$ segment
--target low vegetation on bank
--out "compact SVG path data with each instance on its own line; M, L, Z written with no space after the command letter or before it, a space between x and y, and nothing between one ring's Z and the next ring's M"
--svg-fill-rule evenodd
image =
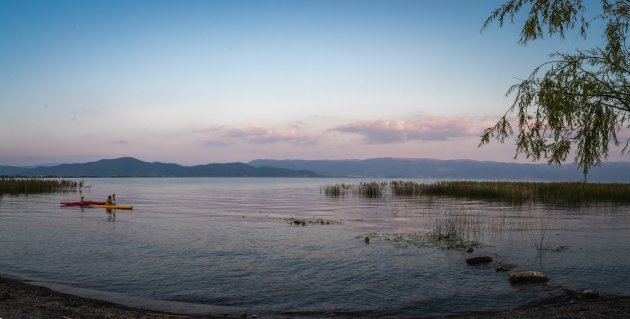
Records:
M325 195L334 197L352 194L370 198L378 198L388 196L397 197L442 196L504 202L511 204L521 204L529 202L539 202L549 204L555 204L578 205L588 203L608 202L613 203L630 203L630 184L616 183L551 182L519 182L497 181L443 181L431 183L421 183L410 181L392 181L388 182L362 182L357 185L346 184L326 186L323 191Z
M22 194L37 194L42 193L65 192L72 192L80 190L83 186L83 181L61 180L28 179L16 178L0 178L0 195L9 194L13 195Z

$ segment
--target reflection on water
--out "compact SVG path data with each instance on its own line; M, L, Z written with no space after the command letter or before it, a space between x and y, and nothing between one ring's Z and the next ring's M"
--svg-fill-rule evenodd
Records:
M630 239L630 207L605 205L566 209L532 203L516 206L469 200L425 197L372 199L349 196L330 198L319 192L323 185L358 181L330 179L147 178L143 179L91 179L83 195L88 199L117 193L117 203L134 205L134 211L108 211L86 208L59 208L58 202L73 199L69 194L0 197L0 268L2 273L43 282L56 287L73 287L81 293L138 305L160 306L181 311L186 308L219 313L291 314L420 315L509 308L564 295L563 287L595 289L605 295L630 295L630 260L626 247ZM483 243L471 253L419 245L395 245L388 239L395 234L411 236L430 233L443 220L451 221L461 237ZM516 265L515 271L539 270L552 279L547 286L512 287L508 281L509 273L494 271L494 265ZM495 261L492 265L470 267L465 262L466 257L490 255ZM541 254L537 246L541 238L545 251ZM368 244L363 238L373 233Z

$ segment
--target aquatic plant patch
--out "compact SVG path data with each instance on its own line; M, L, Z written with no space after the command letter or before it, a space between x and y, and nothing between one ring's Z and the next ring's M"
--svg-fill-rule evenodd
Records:
M364 240L367 238L373 239L378 238L395 246L403 248L411 246L426 248L435 248L445 250L449 250L464 251L473 248L485 247L488 246L478 241L465 239L461 237L443 237L439 238L434 236L430 233L422 232L415 232L413 233L379 234L372 233L362 236L358 236L359 239Z
M341 221L335 220L331 220L319 218L285 218L284 221L285 221L292 225L296 226L317 225L322 225L341 224Z

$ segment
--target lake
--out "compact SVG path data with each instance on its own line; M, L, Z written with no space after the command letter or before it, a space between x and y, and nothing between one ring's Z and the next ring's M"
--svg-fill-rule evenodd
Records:
M356 184L364 180L334 178L101 178L83 180L91 187L82 191L87 200L102 200L114 192L119 204L134 205L134 210L108 212L98 208L60 207L58 202L79 200L76 193L0 197L0 273L38 283L61 291L162 310L219 314L237 314L242 311L261 316L326 316L331 314L356 316L413 315L441 315L474 311L497 310L561 300L567 297L567 289L594 289L604 296L630 295L630 255L627 247L630 242L630 205L592 205L579 208L556 207L532 203L518 206L480 201L437 197L400 198L388 195L379 200L353 196L329 197L322 192L323 186L341 183ZM481 244L472 253L433 245L429 242L417 241L442 221L457 219L466 238ZM547 284L516 286L508 282L510 272L495 272L498 265L512 265L514 271L541 271L551 279ZM465 260L471 256L490 256L495 260L489 265L468 266ZM548 250L541 253L535 248L540 239Z

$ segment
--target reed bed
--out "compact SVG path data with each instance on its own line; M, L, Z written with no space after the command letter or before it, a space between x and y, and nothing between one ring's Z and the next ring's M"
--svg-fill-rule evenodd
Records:
M354 189L354 194L369 198L380 198L383 196L385 188L387 187L387 182L362 182L357 185Z
M391 191L393 195L400 196L416 196L422 194L423 185L415 182L409 181L391 181L390 184Z
M357 185L345 184L327 185L322 191L328 196L344 196L350 194L370 198L380 198L387 195L403 197L434 196L445 196L503 202L516 205L532 202L539 202L547 204L576 206L591 203L630 203L630 184L616 183L551 182L518 182L496 181L444 181L426 184L409 181L393 181L389 183L383 182L362 182Z
M341 183L343 184L328 185L323 188L323 192L326 196L337 197L344 196L348 194L353 188L354 187L350 184L345 184Z
M592 202L630 203L630 184L610 183L556 182L552 183L532 182L495 182L485 181L481 182L465 181L454 181L450 182L439 182L431 184L420 184L422 189L421 193L428 195L439 195L496 201L501 201L516 204L521 204L525 202L537 201L550 204L560 204L577 205Z
M83 181L61 180L24 179L18 178L0 178L0 195L8 194L12 195L23 194L37 194L42 193L65 192L71 192L79 190L83 187Z
M514 204L520 204L534 199L536 190L536 183L518 182L489 182L463 181L443 182L445 181L431 184L421 184L422 194L429 195L437 195L477 199L508 202Z

